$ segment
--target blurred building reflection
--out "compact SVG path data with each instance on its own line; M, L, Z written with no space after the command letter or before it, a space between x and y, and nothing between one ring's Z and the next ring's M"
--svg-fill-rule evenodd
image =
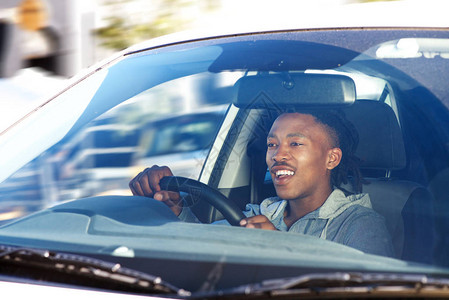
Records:
M94 6L86 4L91 1L63 0L2 0L0 4L0 20L2 24L0 32L2 50L0 54L1 68L0 73L3 78L13 76L20 68L29 67L40 67L54 74L69 77L73 75L82 68L91 65L95 59L93 52L93 38L91 33L94 26Z

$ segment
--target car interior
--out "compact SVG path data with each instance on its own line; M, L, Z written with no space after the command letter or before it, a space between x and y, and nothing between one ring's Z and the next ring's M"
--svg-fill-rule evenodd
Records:
M393 240L396 258L414 262L433 263L438 241L435 225L433 196L425 185L399 175L410 166L400 121L392 105L376 99L358 99L349 105L345 103L354 96L349 92L330 88L326 90L338 95L331 104L323 105L318 102L329 95L325 93L318 93L316 102L305 107L316 109L328 109L335 106L343 110L348 120L354 124L359 133L359 143L356 154L361 160L360 168L365 180L362 191L369 194L374 209L385 218L387 226ZM265 161L266 136L272 123L279 112L292 109L298 96L295 90L269 88L273 86L279 87L280 82L276 75L265 77L260 91L253 90L255 85L251 84L251 90L240 86L245 97L259 100L249 103L240 103L238 98L231 109L236 109L234 121L220 153L214 153L212 148L209 158L217 156L211 176L207 176L203 170L201 181L208 180L209 186L215 187L243 210L247 203L260 203L263 199L276 195ZM222 218L221 214L210 205L193 202L192 210L202 222L209 223ZM347 194L353 192L349 181L342 187ZM284 99L276 102L267 105L267 99ZM267 96L266 90L271 90L273 94ZM304 95L308 91L300 91ZM232 151L226 151L222 149L232 149Z

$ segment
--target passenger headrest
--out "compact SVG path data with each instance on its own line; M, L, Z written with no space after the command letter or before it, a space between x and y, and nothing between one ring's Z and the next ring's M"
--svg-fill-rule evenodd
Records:
M396 116L391 107L384 103L376 101L366 100L358 100L352 105L344 109L347 119L352 122L357 129L359 134L359 144L355 154L362 160L361 169L367 169L397 170L406 167L406 154L401 130Z

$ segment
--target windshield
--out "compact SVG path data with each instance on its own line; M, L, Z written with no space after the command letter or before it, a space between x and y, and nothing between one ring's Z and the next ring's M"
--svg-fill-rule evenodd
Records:
M446 83L449 70L449 32L442 30L367 30L345 30L297 31L234 36L194 41L128 53L91 73L0 135L0 242L5 245L74 253L102 259L157 276L183 290L207 292L272 279L322 272L347 271L423 274L446 278L449 274L449 241L446 234L449 224L448 184L449 180L449 91ZM152 172L158 169L158 178L177 176L176 183L159 184L175 191L168 202L155 194ZM250 225L262 215L264 222Z

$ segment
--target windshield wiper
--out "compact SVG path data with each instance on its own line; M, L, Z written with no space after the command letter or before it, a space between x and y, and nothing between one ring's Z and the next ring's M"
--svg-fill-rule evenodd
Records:
M112 263L97 259L79 255L53 252L46 250L1 246L0 244L0 261L2 273L8 273L15 276L19 275L40 279L50 279L47 281L52 281L66 283L72 283L99 288L112 289L137 293L154 294L166 294L177 295L181 297L186 297L190 296L190 292L178 288L164 281L159 277L123 267L119 264ZM11 266L9 269L5 266Z
M443 296L447 297L449 294L449 279L444 278L430 277L426 275L416 274L386 273L337 272L331 273L316 273L308 274L296 277L266 280L259 283L245 285L230 289L210 293L209 296L213 295L218 298L235 298L251 296L251 298L255 298L295 296L308 297L329 297L378 295L389 296L393 295L403 297L420 295L421 296ZM199 298L208 296L205 292L200 295L197 294L193 296Z

